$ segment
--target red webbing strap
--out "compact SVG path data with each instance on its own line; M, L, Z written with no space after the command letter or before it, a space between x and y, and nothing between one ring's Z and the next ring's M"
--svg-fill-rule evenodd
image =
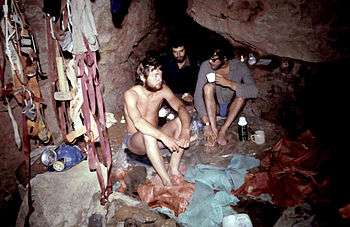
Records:
M107 189L107 193L106 197L108 197L111 192L112 194L112 186L110 181L111 159L112 161L111 155L111 151L109 142L108 138L108 134L105 125L106 120L105 119L105 114L103 97L101 91L98 75L97 64L96 55L94 52L94 63L91 68L89 66L89 70L95 71L94 79L94 83L96 91L95 91L98 108L98 121L96 121L98 130L99 132L99 136L104 159L106 161L107 169L107 185L108 183Z
M2 91L4 87L4 73L5 67L4 62L1 62L0 65L0 90ZM1 52L0 50L1 54L3 54L2 51ZM0 94L1 96L1 92Z
M98 69L97 64L96 53L91 51L90 47L86 38L83 37L84 44L87 49L85 60L85 62L88 68L88 76L92 79L94 84L96 98L95 96L93 101L97 100L98 110L98 119L96 122L99 133L100 142L103 154L103 156L107 166L107 194L105 194L106 199L112 192L112 187L110 179L111 161L112 157L111 156L111 151L109 142L108 137L108 133L105 126L105 113L103 97L101 91L99 79L98 74ZM93 115L97 114L93 111Z
M3 34L2 30L0 30L0 41L1 39L0 46L0 90L3 90L4 86L4 75L6 59L5 54L4 42L5 38ZM0 4L1 7L3 5L1 4ZM1 97L1 92L0 95Z
M28 165L28 170L27 181L28 189L27 193L28 199L28 212L25 218L25 226L30 226L29 223L29 219L34 210L32 198L31 187L30 181L31 179L31 173L30 154L30 149L31 151L30 145L30 141L28 131L27 118L25 114L22 114L22 145L23 143L22 150L23 154L24 152L26 164Z
M107 199L105 191L106 187L105 188L104 180L96 151L95 143L93 137L91 129L90 108L89 101L93 100L88 96L93 93L89 92L90 87L89 84L90 82L93 86L92 80L89 74L90 73L86 74L85 69L85 64L84 60L86 56L85 52L84 54L75 55L76 63L78 68L80 69L78 77L81 77L82 83L83 102L82 111L84 119L84 124L86 128L87 132L88 139L87 144L87 149L89 165L90 170L96 170L98 180L101 190L101 199L100 201L103 206L106 203ZM95 88L92 86L93 90ZM91 116L94 117L94 114ZM92 98L95 99L95 97Z

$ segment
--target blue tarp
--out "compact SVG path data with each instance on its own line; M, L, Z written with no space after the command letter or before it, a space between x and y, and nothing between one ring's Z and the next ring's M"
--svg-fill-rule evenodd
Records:
M178 222L184 226L191 226L212 227L221 226L222 220L225 216L236 213L231 207L231 205L236 205L239 199L230 193L232 189L239 188L244 182L245 175L249 169L256 167L260 165L260 161L252 157L244 155L236 154L232 158L227 168L222 168L210 165L206 165L200 164L194 167L190 167L185 174L185 179L190 182L195 183L195 192L194 192L190 203L185 212L179 216Z

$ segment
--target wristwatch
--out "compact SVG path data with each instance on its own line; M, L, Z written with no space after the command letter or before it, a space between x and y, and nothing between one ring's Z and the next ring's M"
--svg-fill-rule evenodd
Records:
M210 122L207 122L203 125L208 126L210 125Z

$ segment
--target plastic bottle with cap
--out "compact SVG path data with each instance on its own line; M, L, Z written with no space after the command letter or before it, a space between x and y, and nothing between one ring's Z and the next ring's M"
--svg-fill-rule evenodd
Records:
M250 52L248 59L248 64L250 65L254 65L256 63L256 59L254 55L251 53Z
M241 116L240 118L239 116L238 126L238 130L239 140L242 141L247 141L248 139L248 131L247 122L245 117Z
M194 112L191 117L191 136L194 135L198 136L196 137L198 138L203 128L203 124L202 124L201 120L200 120L197 112Z

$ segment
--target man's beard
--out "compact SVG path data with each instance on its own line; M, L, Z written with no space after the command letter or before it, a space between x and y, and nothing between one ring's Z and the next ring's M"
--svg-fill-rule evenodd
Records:
M177 64L178 63L182 63L186 60L186 56L179 58L175 58Z
M216 66L214 68L213 65L210 64L211 69L213 70L217 70L221 68L225 63L224 61L220 61L222 62L218 65L214 65Z
M146 81L145 86L146 90L153 92L154 92L158 91L162 89L163 83L158 87L160 88L156 87L153 87L149 86L147 82Z

